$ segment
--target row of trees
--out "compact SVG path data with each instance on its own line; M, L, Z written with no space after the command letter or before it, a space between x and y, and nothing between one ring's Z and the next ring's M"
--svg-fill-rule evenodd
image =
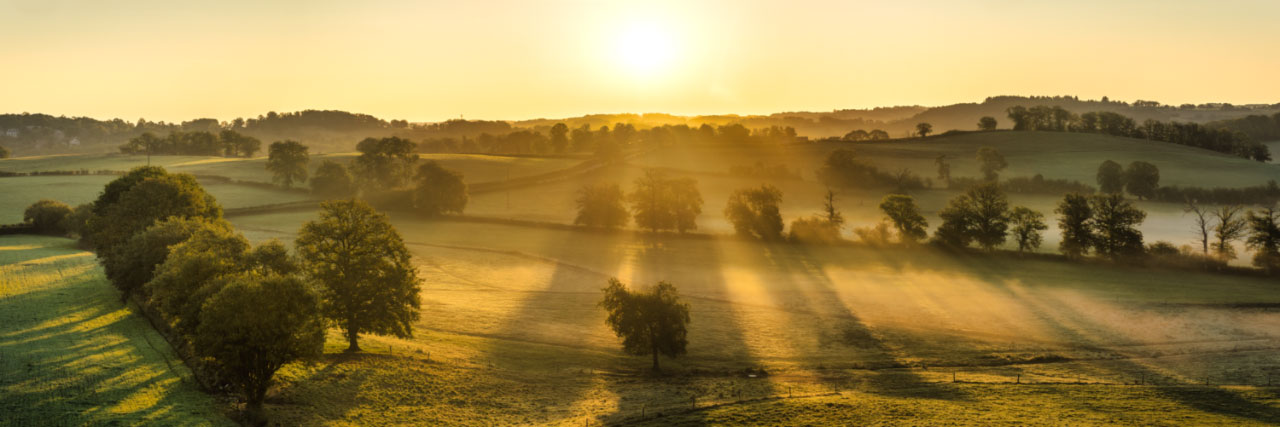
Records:
M1233 242L1244 240L1247 248L1254 250L1253 265L1269 272L1280 270L1280 213L1272 206L1255 211L1247 210L1241 205L1225 205L1214 208L1204 206L1194 201L1187 201L1186 212L1193 215L1194 230L1199 240L1203 257L1211 256L1220 262L1225 263L1238 258Z
M64 227L96 251L108 278L126 300L132 298L162 320L175 347L192 349L197 370L235 388L243 394L251 422L261 422L261 406L275 372L286 363L320 355L329 321L339 326L349 338L349 351L358 351L357 337L363 333L409 336L417 318L419 282L402 240L382 215L360 201L326 202L318 219L303 226L295 243L296 257L278 240L253 246L226 221L216 200L202 189L190 174L171 174L158 167L139 167L107 184L99 198L70 212L66 206L42 202L27 210L34 212L62 212ZM34 213L32 223L46 224L53 220Z
M1262 162L1269 161L1271 157L1267 146L1243 133L1225 126L1221 127L1203 125L1195 123L1163 122L1155 120L1147 120L1139 124L1129 117L1113 112L1090 112L1077 115L1061 107L1037 106L1029 108L1014 106L1007 110L1008 116L1014 123L1013 130L1032 130L1101 133L1110 135L1154 140L1212 150Z
M625 195L617 184L588 185L580 189L576 201L578 213L574 224L594 227L617 228L625 226L633 214L637 226L651 231L674 230L682 233L696 228L696 218L701 212L703 201L694 178L673 178L658 170L648 169L635 181L633 193ZM624 205L625 201L631 204L630 213Z
M1159 168L1153 164L1143 161L1133 161L1127 167L1123 167L1118 163L1111 160L1105 160L1099 167L1096 174L1096 179L1100 192L1107 194L1119 194L1126 192L1141 199L1150 199L1154 197L1159 186L1160 175Z
M730 124L718 126L704 124L699 127L684 125L664 125L641 129L630 123L616 123L611 127L606 124L594 129L589 123L571 129L566 123L556 123L549 128L535 129L513 129L508 132L496 134L485 132L473 138L448 136L425 138L419 146L422 153L456 153L546 154L567 153L608 153L634 146L654 147L695 144L783 144L800 140L793 127L773 126L756 129L749 129L741 124Z
M261 149L261 140L230 130L224 130L217 133L202 131L186 132L174 131L163 137L159 137L149 131L129 140L118 148L123 154L178 155L221 156L234 157L238 156L251 157Z
M271 144L266 169L272 173L275 182L287 188L309 180L312 193L317 197L330 200L364 196L394 199L398 197L384 195L409 192L407 200L398 202L428 215L462 212L468 202L467 187L460 173L445 168L434 161L421 162L414 142L398 137L367 138L356 145L361 154L349 166L327 159L315 170L314 177L309 172L310 157L307 146L295 141L281 141Z

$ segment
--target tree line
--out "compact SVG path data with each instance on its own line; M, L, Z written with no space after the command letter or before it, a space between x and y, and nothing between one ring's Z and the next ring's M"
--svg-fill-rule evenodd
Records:
M261 140L230 130L224 130L217 133L205 131L196 131L192 132L174 131L163 137L159 137L150 132L145 132L120 146L119 150L125 154L216 156L239 157L251 157L261 149Z
M426 138L419 146L421 152L434 153L553 154L576 153L594 153L601 157L612 158L622 150L632 147L660 147L691 144L784 144L801 140L793 127L773 126L753 130L737 123L718 126L706 124L697 127L681 124L639 128L630 123L616 123L611 127L606 124L594 129L589 123L573 128L563 123L556 123L543 131L536 129L515 129L505 133L496 134L484 132L473 138L467 136Z
M189 174L172 174L159 167L139 167L107 184L96 200L73 209L60 202L43 200L29 207L23 216L41 232L72 235L95 251L109 281L119 290L122 300L132 300L162 321L162 332L178 349L191 349L193 369L216 384L230 385L243 397L249 423L263 423L262 404L275 372L285 364L321 355L328 324L339 326L348 342L348 351L359 352L358 337L363 334L409 337L418 318L420 281L401 237L383 215L359 200L325 202L318 218L303 225L294 244L294 253L276 239L253 246L223 218L221 206Z
M1013 121L1013 130L1020 130L1099 133L1115 136L1138 138L1166 142L1211 150L1261 162L1269 161L1271 157L1266 145L1253 139L1249 135L1226 126L1218 127L1195 123L1165 122L1149 119L1139 124L1132 119L1118 113L1105 111L1084 113L1078 115L1058 106L1036 106L1030 107L1014 106L1007 110L1008 118Z

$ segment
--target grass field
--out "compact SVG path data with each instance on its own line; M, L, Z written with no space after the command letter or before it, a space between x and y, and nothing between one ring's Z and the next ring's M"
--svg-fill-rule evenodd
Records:
M190 373L165 342L145 320L120 303L118 295L106 281L92 254L75 248L70 239L26 236L0 236L0 415L0 425L13 426L74 425L232 425L207 394L198 391Z
M367 338L368 356L342 356L340 337L332 336L329 356L315 367L291 369L272 410L284 419L301 423L376 424L451 422L477 425L519 423L581 425L585 423L633 423L662 412L654 425L720 423L755 419L759 425L845 422L891 422L980 424L1063 420L1085 424L1264 424L1280 422L1280 394L1264 386L1270 376L1280 386L1280 295L1274 282L1258 279L1002 258L966 257L911 251L764 245L735 239L662 237L457 222L428 222L402 217L394 220L408 242L426 282L417 337L410 340ZM693 307L688 357L663 363L676 374L656 381L643 375L648 359L623 356L595 304L609 276L640 285L666 279L677 285ZM236 218L236 225L254 238L292 238L289 230L312 214L298 213Z

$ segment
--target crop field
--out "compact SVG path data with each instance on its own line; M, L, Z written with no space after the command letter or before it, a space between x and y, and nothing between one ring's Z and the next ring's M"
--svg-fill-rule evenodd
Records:
M197 389L192 375L148 322L120 303L118 295L107 282L92 253L76 249L71 239L27 236L0 236L0 415L0 425L13 426L70 425L135 425L142 424L183 426L232 425L216 406L213 398Z

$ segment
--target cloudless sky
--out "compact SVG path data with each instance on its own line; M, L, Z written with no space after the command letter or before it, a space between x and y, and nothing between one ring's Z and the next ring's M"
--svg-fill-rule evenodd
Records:
M1175 104L1187 102L1280 103L1280 0L1113 0L1021 1L1014 0L780 1L306 1L0 0L0 113L25 112L174 121L202 117L223 119L302 109L338 109L418 122L453 118L514 119L622 112L667 112L679 114L755 113L977 102L990 95L1077 95L1083 98L1146 99Z

